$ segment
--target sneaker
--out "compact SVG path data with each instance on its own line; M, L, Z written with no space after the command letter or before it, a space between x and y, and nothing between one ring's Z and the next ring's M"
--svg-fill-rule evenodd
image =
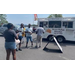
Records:
M41 46L38 47L41 48Z
M18 51L18 49L15 50Z
M25 47L28 48L28 46Z
M19 47L19 51L22 51L21 47L20 49Z
M36 45L35 48L38 48Z

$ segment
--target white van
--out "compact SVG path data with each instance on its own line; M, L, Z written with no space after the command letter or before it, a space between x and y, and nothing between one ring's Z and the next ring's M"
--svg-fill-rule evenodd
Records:
M38 23L39 27L41 24L42 26L45 30L45 33L43 34L43 38L47 38L49 41L53 41L52 35L53 36L55 36L57 38L58 42L62 42L66 40L73 41L75 41L75 17L66 17L62 18L40 18L38 19Z

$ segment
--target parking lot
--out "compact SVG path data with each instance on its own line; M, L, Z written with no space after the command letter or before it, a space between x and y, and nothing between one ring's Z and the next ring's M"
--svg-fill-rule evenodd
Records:
M20 51L16 52L17 56L17 60L75 60L75 42L66 41L66 42L60 44L63 50L63 53L61 53L59 49L55 43L54 42L50 43L49 44L45 50L43 50L43 49L48 41L45 39L43 41L42 48L36 49L35 47L36 43L35 45L36 41L36 36L37 35L33 34L34 45L32 49L30 46L30 42L29 45L29 47L27 48L25 48L25 44L26 43L22 44L22 51ZM4 40L3 36L0 36L0 60L5 60L6 54L6 52L4 46ZM12 61L12 54L10 58Z

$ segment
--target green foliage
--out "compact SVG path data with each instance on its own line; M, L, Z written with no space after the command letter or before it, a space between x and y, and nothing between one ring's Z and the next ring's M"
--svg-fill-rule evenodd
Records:
M8 22L6 19L6 14L0 14L0 25L5 23L9 23Z
M59 17L63 17L62 14L52 14L47 17L50 18L52 17L53 18Z

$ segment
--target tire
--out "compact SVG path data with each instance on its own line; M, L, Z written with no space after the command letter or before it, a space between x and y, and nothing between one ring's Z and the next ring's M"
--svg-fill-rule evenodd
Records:
M53 36L48 36L48 41L53 42L54 41Z
M57 36L57 41L60 43L64 42L65 38L64 40L64 37L60 36L58 38Z

